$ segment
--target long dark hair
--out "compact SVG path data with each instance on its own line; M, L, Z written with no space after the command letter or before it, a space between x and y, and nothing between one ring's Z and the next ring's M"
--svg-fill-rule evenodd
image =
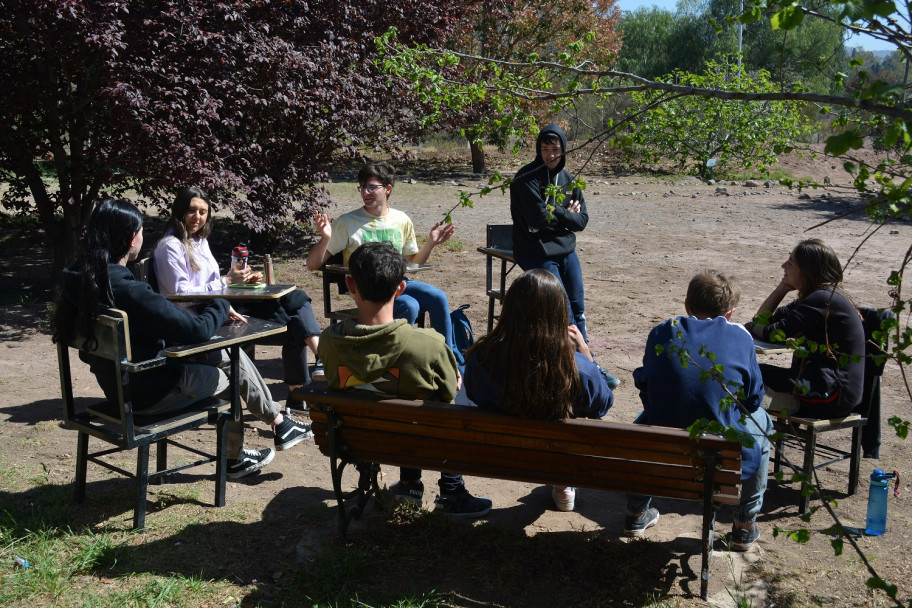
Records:
M209 211L206 222L193 237L199 239L206 238L210 235L213 227L212 205L206 192L196 187L184 187L177 193L171 209L171 214L165 228L165 235L170 230L183 244L187 252L190 265L193 270L199 271L200 267L193 254L193 250L190 246L190 236L183 218L188 211L192 200L198 198L206 202Z
M802 278L802 286L798 297L802 299L814 291L825 287L835 289L843 281L843 270L836 253L820 239L814 238L801 241L793 251L794 261Z
M135 234L142 228L144 218L136 206L124 199L104 199L94 210L90 218L81 254L68 270L79 275L79 301L73 301L74 294L62 289L52 318L53 340L71 342L78 334L85 338L84 347L91 348L95 342L92 328L99 308L113 306L114 302L107 265L118 262L128 254Z
M553 420L567 419L571 413L573 402L582 390L574 354L575 347L568 333L569 317L564 290L559 280L547 270L531 269L515 279L505 296L502 311L496 326L490 334L479 339L467 354L478 353L480 364L488 369L497 369L504 379L500 403L504 410L523 418Z

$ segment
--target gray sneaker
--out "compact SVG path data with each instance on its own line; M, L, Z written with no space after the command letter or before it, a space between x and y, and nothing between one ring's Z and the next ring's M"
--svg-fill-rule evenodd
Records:
M732 531L729 537L729 543L732 551L743 552L748 551L760 537L760 530L759 525L755 522L751 528L742 528L733 526Z
M405 484L400 481L392 485L389 489L393 496L395 502L403 504L410 504L421 507L423 503L423 499L424 487L421 480Z
M642 536L647 528L652 527L658 523L660 514L657 509L650 507L637 516L627 515L625 520L624 531L625 536L633 538Z
M258 471L269 464L273 459L276 453L274 449L270 448L259 450L248 449L244 448L237 459L227 459L227 477L233 479L241 478Z

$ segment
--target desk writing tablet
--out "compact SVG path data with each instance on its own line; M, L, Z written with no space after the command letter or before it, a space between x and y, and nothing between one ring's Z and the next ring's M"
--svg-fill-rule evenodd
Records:
M198 291L167 295L167 299L173 301L202 301L220 298L237 301L242 300L264 300L277 299L296 289L296 285L286 285L272 284L274 285L250 286L229 286L218 290L206 291Z
M773 343L756 338L752 338L755 346L755 352L758 354L772 354L787 353L792 351L783 343Z
M164 349L164 354L169 357L179 358L198 354L247 342L286 331L285 326L251 317L247 323L237 322L229 323L219 327L215 335L205 342L194 344L174 346L170 346Z

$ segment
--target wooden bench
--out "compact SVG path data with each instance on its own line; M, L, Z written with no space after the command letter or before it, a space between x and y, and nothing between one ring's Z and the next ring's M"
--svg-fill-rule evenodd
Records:
M717 507L739 504L741 451L740 444L711 435L692 441L685 430L590 420L573 420L563 423L521 419L464 406L439 403L378 398L363 391L333 392L312 389L295 391L294 396L308 402L315 441L322 453L330 458L331 474L338 507L340 533L344 536L351 518L359 518L370 498L379 492L378 475L381 464L463 473L476 476L542 484L561 485L696 501L703 503L701 597L706 598ZM360 473L356 489L343 492L342 475L349 463ZM353 508L346 510L345 500L355 498Z

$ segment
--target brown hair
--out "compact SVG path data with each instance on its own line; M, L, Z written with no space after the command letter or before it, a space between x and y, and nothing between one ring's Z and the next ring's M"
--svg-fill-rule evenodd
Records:
M574 354L575 348L568 333L569 319L565 292L559 280L547 270L532 269L519 276L512 284L505 296L501 313L496 326L490 334L481 338L468 351L467 358L477 351L480 364L489 369L496 368L504 380L499 402L504 410L519 417L532 419L563 420L570 416L573 403L582 389Z
M716 270L709 269L701 272L694 276L689 283L686 298L691 313L701 317L713 318L723 316L738 304L741 295L739 286L732 278Z
M172 205L170 218L166 224L165 233L169 230L173 231L175 237L180 240L186 250L191 268L195 271L199 271L200 267L193 254L193 250L190 245L190 236L183 218L188 211L192 200L197 197L205 202L209 210L205 224L198 230L194 238L207 238L211 233L213 225L212 212L213 208L205 191L195 187L186 187L179 190Z
M793 251L793 260L802 279L802 287L798 297L802 299L812 292L822 287L836 288L843 279L843 270L836 253L820 239L815 238L801 241Z

